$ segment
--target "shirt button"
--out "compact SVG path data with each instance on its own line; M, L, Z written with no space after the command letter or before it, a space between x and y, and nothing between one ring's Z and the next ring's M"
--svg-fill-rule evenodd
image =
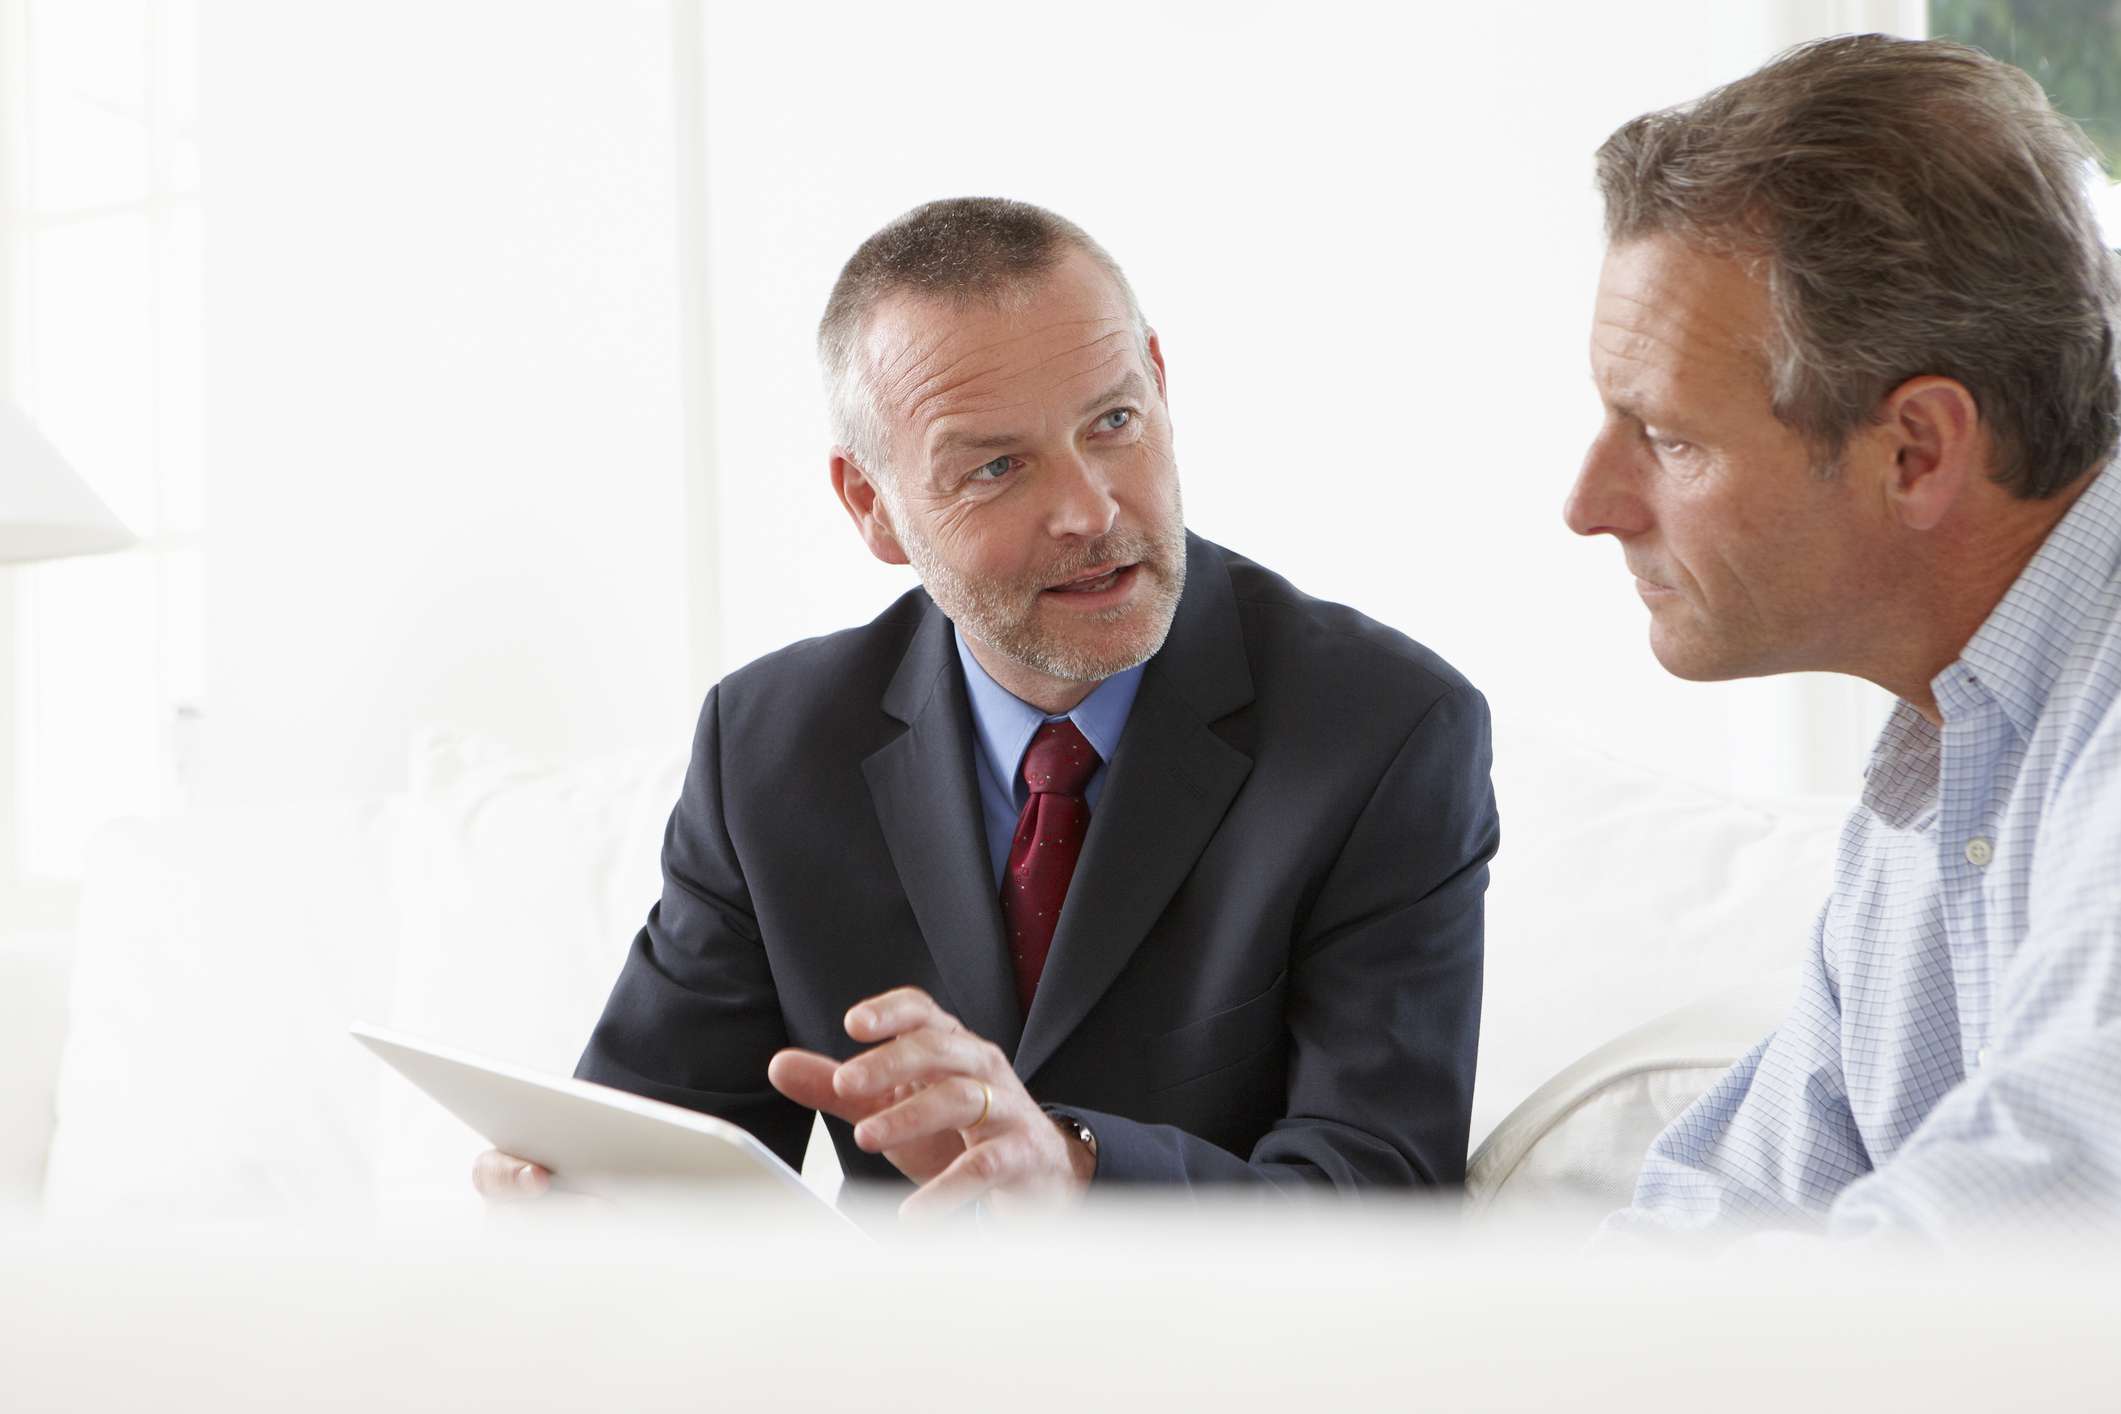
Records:
M1967 843L1964 853L1966 860L1974 866L1984 868L1993 859L1993 848L1989 840L1983 837L1975 837Z
M1984 1045L1978 1049L1975 1059L1977 1068L1985 1068L1990 1058L1990 1048Z

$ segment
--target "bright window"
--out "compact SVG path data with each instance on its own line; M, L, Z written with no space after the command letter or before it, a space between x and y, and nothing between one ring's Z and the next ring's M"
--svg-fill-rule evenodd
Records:
M199 420L201 239L196 121L196 7L148 0L0 0L9 63L4 73L7 295L8 389L85 479L142 539L131 551L14 570L13 739L15 870L31 900L78 879L84 845L99 825L116 816L173 807L184 797L203 695L202 554L205 497Z
M2110 0L1932 0L1929 11L1931 35L1966 42L2024 69L2042 84L2056 108L2078 122L2104 153L2108 178L2102 210L2108 244L2121 249L2121 185L2111 179L2121 173L2121 10Z

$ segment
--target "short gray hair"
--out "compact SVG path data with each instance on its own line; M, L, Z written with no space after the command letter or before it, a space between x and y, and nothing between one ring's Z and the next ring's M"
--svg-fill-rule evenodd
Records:
M2038 84L2020 70L1964 45L1862 34L1817 41L1787 51L1758 71L1682 106L1641 116L1622 126L1598 149L1597 172L1609 242L1668 234L1704 250L1746 258L1764 278L1775 325L1766 354L1773 408L1829 468L1893 387L1920 374L1955 378L1971 392L1996 443L1995 479L2023 499L2050 497L2111 457L2117 441L2116 331L2121 285L2089 196L2098 156L2075 124L2052 109Z
M1051 211L1026 203L994 197L965 197L930 201L894 219L863 242L839 273L818 328L817 340L835 440L871 472L884 471L884 435L872 388L860 358L861 340L872 312L888 297L905 294L948 301L959 306L998 302L1036 287L1072 250L1086 253L1115 281L1138 339L1146 344L1146 327L1131 286L1116 261L1080 227Z

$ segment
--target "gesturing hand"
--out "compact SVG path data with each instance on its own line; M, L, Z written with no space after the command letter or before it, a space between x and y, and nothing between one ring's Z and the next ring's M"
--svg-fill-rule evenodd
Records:
M919 988L904 987L865 1000L848 1011L844 1026L854 1040L876 1044L842 1064L814 1052L790 1048L776 1054L768 1066L769 1081L789 1099L855 1124L855 1141L866 1151L880 1153L921 1187L900 1206L903 1217L936 1217L984 1196L1000 1211L1058 1204L1078 1196L1087 1186L1094 1161L1084 1146L1067 1139L1027 1092L1000 1048L970 1032Z

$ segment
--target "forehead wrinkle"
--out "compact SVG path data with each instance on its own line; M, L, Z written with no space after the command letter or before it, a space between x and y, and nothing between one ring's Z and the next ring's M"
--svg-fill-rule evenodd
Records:
M1013 428L985 435L951 430L950 424L961 419L999 416L1023 409L1038 410L1036 400L1028 398L1009 400L990 399L940 411L928 425L928 452L933 457L947 448L999 448L1024 440L1026 434ZM1117 385L1101 389L1097 397L1081 406L1077 416L1115 397L1146 387L1146 380L1131 370ZM1108 358L1071 378L1071 382L1092 376L1114 361Z
M1609 408L1641 421L1642 381L1645 372L1643 352L1654 340L1640 330L1614 324L1601 316L1595 323L1591 343L1593 381Z
M1037 372L1122 335L1125 331L1115 331L1054 352L1028 365L980 372L961 379L949 380L947 376L965 361L962 357L936 372L912 397L909 410L916 421L930 421L953 413L932 411L937 403L991 378L1005 381ZM1071 377L1070 381L1095 373L1120 356L1121 350L1115 351ZM996 410L992 408L970 407L953 411L958 414ZM1032 401L1027 398L995 407L1023 406Z
M932 342L911 338L901 339L887 357L869 359L876 392L917 405L927 399L921 388L946 378L967 359L1002 350L1054 330L1076 325L1122 324L1131 327L1131 321L1121 316L1102 315L1087 319L1054 320L995 339L972 344L951 356L948 362L928 373L921 372L924 364L946 353L963 332L959 326L946 324ZM1003 377L1025 370L1004 369Z
M1632 272L1624 284L1601 283L1596 322L1634 333L1639 339L1680 351L1683 344L1695 344L1694 353L1717 350L1750 359L1758 357L1766 298L1758 279L1719 267Z
M871 373L874 392L879 402L904 402L904 385L917 377L920 367L943 344L940 339L932 347L924 347L918 339L906 338L884 359L871 358Z
M923 381L932 382L944 379L965 361L985 353L1002 351L1053 330L1082 325L1096 325L1120 322L1107 318L1057 321L991 342L984 342L964 350ZM1007 367L995 370L998 376L1008 377L1042 368L1057 359L1091 346L1105 338L1115 337L1122 331L1116 330L1062 350L1028 367ZM950 340L947 334L927 356L939 353Z
M1686 389L1699 389L1704 395L1726 385L1740 370L1748 381L1767 375L1768 359L1761 337L1708 280L1655 278L1635 281L1636 289L1602 288L1592 334L1593 378L1609 406L1640 421L1674 414L1664 402Z

